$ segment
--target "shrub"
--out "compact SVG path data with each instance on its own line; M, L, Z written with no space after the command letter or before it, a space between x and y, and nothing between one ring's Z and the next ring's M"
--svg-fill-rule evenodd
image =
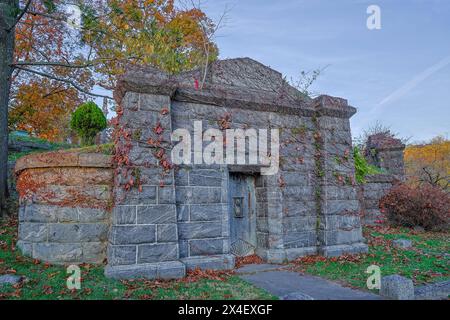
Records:
M356 179L358 183L365 183L365 177L368 175L377 174L382 172L382 170L372 165L368 164L366 159L362 155L358 147L356 145L353 149L353 154L355 165L355 169Z
M88 102L79 106L76 110L72 115L71 122L71 128L76 131L79 136L80 136L82 141L82 145L90 145L94 144L94 140L96 135L107 127L107 122L106 118L100 108L93 102Z
M385 196L380 199L380 209L385 214L388 221L391 225L396 226L413 227L418 226L422 227L426 230L431 230L435 231L448 229L450 213L450 196L441 189L430 185L412 186L404 184L398 184L391 189Z

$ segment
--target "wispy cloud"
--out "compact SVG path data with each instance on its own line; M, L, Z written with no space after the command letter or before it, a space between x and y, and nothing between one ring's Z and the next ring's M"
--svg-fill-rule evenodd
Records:
M393 102L403 97L413 89L432 75L444 68L450 64L450 56L448 56L443 59L437 63L420 73L415 76L409 81L386 97L376 106L374 111L379 111L378 108Z

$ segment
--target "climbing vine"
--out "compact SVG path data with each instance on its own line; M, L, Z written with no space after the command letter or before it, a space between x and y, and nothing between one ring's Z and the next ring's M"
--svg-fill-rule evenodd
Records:
M365 177L369 175L382 173L381 169L367 163L367 161L361 154L360 150L356 145L353 149L353 154L355 166L355 169L356 179L358 183L365 183Z

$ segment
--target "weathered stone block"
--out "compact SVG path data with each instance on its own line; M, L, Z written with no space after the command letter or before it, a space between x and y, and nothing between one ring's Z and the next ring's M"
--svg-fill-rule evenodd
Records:
M327 199L330 200L353 200L357 199L357 197L356 188L352 186L327 186L326 189Z
M105 276L109 278L118 279L138 279L142 278L151 279L155 279L157 276L157 268L156 264L151 264L119 265L121 266L108 264L105 269Z
M136 111L139 109L139 99L140 95L141 94L129 91L128 91L123 98L122 103L123 107L129 110Z
M190 205L177 205L177 218L179 222L185 222L190 220Z
M407 239L395 239L397 240L393 240L392 243L394 247L399 248L405 249L410 248L413 246L412 241Z
M314 245L315 246L306 247L292 248L288 248L285 250L286 256L287 261L292 261L300 257L302 257L312 255L316 255L318 251L316 246Z
M162 167L149 167L151 168L143 167L139 167L140 177L141 183L144 185L158 185L162 184L168 186L173 184L174 180L172 174L164 173Z
M220 204L207 204L203 205L191 205L190 208L190 220L193 221L220 221L225 211L224 210L224 205Z
M181 258L188 257L189 255L189 245L188 240L179 240L179 257Z
M109 215L109 214L106 210L102 209L92 208L76 208L78 212L78 218L79 222L84 223L90 223L101 222L107 219Z
M21 210L19 210L19 220L21 217L23 221L32 222L44 223L51 222L57 222L58 220L57 210L58 206L53 206L34 204L29 204L31 205L21 206ZM74 221L77 221L77 215L76 211L70 208L73 213L73 217Z
M204 270L229 270L234 268L235 263L235 259L233 255L225 254L224 255L201 257L190 257L182 259L181 258L181 262L185 264L187 270L193 270L197 268Z
M318 236L321 241L328 246L344 244L349 244L361 242L363 240L361 228L357 228L352 230L318 230Z
M197 240L189 240L189 252L190 256L207 255L212 255L225 253L224 243L224 239L201 239Z
M118 205L120 206L116 206L113 210L112 217L113 224L118 225L136 224L137 218L137 207L135 206L124 206Z
M360 210L360 205L358 200L328 200L323 203L323 209L326 215L334 215L345 214L350 212L354 212L356 213Z
M265 262L277 264L284 263L287 261L286 252L284 249L267 249L257 248L257 255L261 257Z
M125 225L127 226L113 226L111 230L111 235L110 240L112 244L124 245L129 244L135 244L152 243L156 241L156 225L139 225L131 226Z
M268 232L269 228L268 227L268 218L264 217L263 217L256 219L256 227L259 232Z
M20 250L24 256L32 257L33 253L33 244L34 243L21 240L19 240L16 245Z
M222 227L221 222L191 222L187 223L179 223L179 233L180 239L192 239L211 238L220 237L222 234Z
M122 204L127 205L143 205L156 204L157 193L156 186L142 186L142 192L135 188L128 191L123 190L123 188L116 188L115 193L116 204L118 205Z
M175 205L153 205L149 206L137 206L137 224L168 224L177 222L177 214Z
M77 243L34 243L33 257L36 259L50 262L55 263L65 263L72 262L76 263L82 261L82 249L81 244Z
M315 196L315 191L313 187L307 186L300 187L294 186L287 186L281 189L284 198L292 200L302 201L307 200L314 200Z
M16 285L23 281L25 278L26 277L16 275L6 274L4 275L0 275L0 287L1 287L6 284L7 285Z
M257 188L256 191L256 198L259 203L263 203L267 202L267 189L265 188Z
M311 173L295 172L284 172L286 173L282 173L282 175L284 182L286 186L306 186L311 185L312 181L312 178Z
M282 229L284 233L301 232L312 230L315 230L317 221L317 217L313 216L290 216L288 217L283 217L282 222Z
M209 188L203 187L176 187L176 200L177 204L200 204L217 203L221 203L221 196L222 192L221 188L213 187Z
M324 229L329 230L335 230L350 231L359 230L361 227L360 219L358 215L353 216L349 215L327 215L323 216L320 216L321 225L324 225Z
M82 199L92 205L103 206L107 205L111 198L111 185L86 185L80 186L48 185L37 190L32 201L39 204L48 204L48 197L52 197L52 204L60 205L64 206L67 202L72 203L74 200L74 194L76 199Z
M307 247L316 245L317 239L316 233L314 229L310 231L296 232L289 232L283 235L284 245L285 248L290 248Z
M35 242L44 242L48 240L48 233L49 235L48 229L49 229L47 224L37 223L22 223L20 224L19 225L19 232L18 230L19 239L24 241Z
M414 286L412 280L406 278L399 275L391 275L389 276L382 277L381 281L381 285L380 294L385 297L396 300L414 300Z
M170 261L168 262L164 262L158 263L157 270L157 278L160 279L166 280L173 279L178 279L183 278L186 274L186 269L184 265L180 262L178 261Z
M86 242L81 244L82 248L82 250L83 262L90 263L99 263L103 262L106 256L106 243L104 242Z
M94 153L80 153L78 160L78 165L82 167L88 167L87 170L91 169L89 167L96 168L107 168L111 167L112 163L112 159L110 155L99 153ZM90 170L95 172L93 175L90 175L90 180L93 182L97 182L97 184L101 184L102 180L106 182L110 181L112 177L112 170L101 170L95 169L97 170ZM96 176L99 179L95 179Z
M192 170L189 174L189 184L192 186L211 186L213 187L220 186L222 182L223 174L221 171L211 170Z
M283 208L283 216L286 217L290 217L311 216L315 216L316 214L316 202L314 201L309 200L305 201L291 201L287 199L285 200L284 200L282 204Z
M135 264L136 262L137 250L137 246L132 245L126 246L117 246L109 245L107 252L109 265L115 266L118 265L126 265Z
M364 243L352 243L354 244L335 245L323 246L318 249L318 252L323 255L327 257L336 257L345 254L353 254L368 253L368 246Z
M188 186L189 182L189 170L191 169L185 168L176 168L174 171L175 181L175 185L178 186Z
M174 187L166 186L164 187L158 187L158 192L159 204L175 204L175 189Z
M141 94L140 99L140 110L147 111L161 112L164 108L167 108L167 110L170 110L171 101L169 96L161 95Z
M92 224L49 224L49 229L48 240L51 242L67 243L74 242L99 242L107 240L108 230L108 225L104 223L96 223Z
M160 244L142 245L138 246L138 263L150 263L166 261L177 260L178 258L178 244L164 243L166 244Z
M24 207L24 221L33 222L39 222L43 223L52 222L79 222L79 209L81 208L65 207L56 205L36 204L31 204Z
M269 237L267 232L257 232L256 236L257 240L257 248L266 249L268 248L269 241L268 238Z
M268 206L267 202L259 202L257 199L256 207L256 211L257 217L267 217L268 213Z
M157 226L157 242L175 242L179 239L178 238L177 224L160 224L158 225Z

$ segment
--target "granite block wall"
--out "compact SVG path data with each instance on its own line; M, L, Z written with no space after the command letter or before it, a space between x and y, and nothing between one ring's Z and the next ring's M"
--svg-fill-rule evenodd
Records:
M46 153L26 156L18 160L15 169L20 202L19 215L18 246L24 254L36 259L56 264L79 263L102 263L106 258L106 250L110 221L110 208L112 204L112 193L113 171L111 165L111 157L103 154L73 152L69 151Z

